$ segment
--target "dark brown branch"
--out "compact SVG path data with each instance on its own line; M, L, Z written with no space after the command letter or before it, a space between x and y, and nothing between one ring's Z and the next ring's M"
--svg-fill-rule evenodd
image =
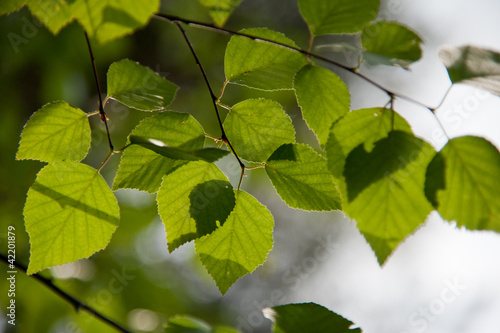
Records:
M114 321L105 316L96 310L87 305L74 297L68 294L53 284L52 280L44 277L38 274L33 274L29 276L43 284L53 292L66 301L72 305L77 312L81 309L96 317L107 324L115 329L120 332L127 333L132 333L130 331ZM15 261L14 266L26 274L27 270L27 267ZM7 257L2 253L0 253L0 257L2 261L9 265L10 263Z

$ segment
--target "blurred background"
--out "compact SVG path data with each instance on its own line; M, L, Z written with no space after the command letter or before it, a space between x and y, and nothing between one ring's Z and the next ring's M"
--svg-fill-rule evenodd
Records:
M213 325L228 325L246 332L269 332L272 323L262 315L262 308L293 302L316 302L346 317L368 333L400 333L427 332L431 333L500 332L500 235L488 232L472 232L457 228L433 213L419 230L405 241L381 267L355 224L339 212L311 213L290 209L279 198L261 170L254 170L243 180L243 188L269 207L275 219L274 247L265 264L238 281L223 298L196 256L191 242L169 254L167 250L164 228L157 214L154 195L128 190L116 191L121 210L121 223L107 248L89 259L43 271L42 275L55 277L57 286L133 330L141 332L161 332L168 319L177 314L191 314ZM81 28L74 22L55 36L36 23L27 9L0 18L0 236L1 252L6 253L7 226L15 226L17 259L27 265L29 257L29 239L24 227L22 213L26 193L43 164L36 161L15 161L21 129L32 113L48 102L62 99L89 113L97 108L97 97L87 49ZM414 30L424 39L423 58L407 71L400 68L362 66L360 71L389 89L411 97L429 106L439 105L450 85L447 73L438 56L440 46L471 44L500 51L500 3L492 0L467 1L463 0L383 0L379 15L383 19L400 21ZM178 30L167 22L152 20L149 25L133 35L94 49L101 85L105 86L106 70L113 61L129 58L153 69L181 87L170 110L192 113L209 134L220 135L209 96L199 71ZM110 327L82 312L76 313L71 306L33 279L19 273L17 277L17 326L7 325L5 313L8 285L5 278L0 279L0 332L115 332ZM437 112L450 137L471 134L486 137L500 148L500 99L483 91L457 84ZM225 26L232 29L261 26L283 32L303 48L307 47L308 33L294 0L243 0ZM217 92L224 81L223 56L229 37L209 31L186 28ZM302 120L292 92L266 93L229 85L222 101L229 106L249 97L266 97L280 101L297 128L297 140L319 147ZM435 118L427 109L397 99L395 108L411 125L415 133L438 149L444 145ZM123 146L128 134L140 120L151 115L109 102L106 108L113 142L117 148ZM385 105L387 96L364 82L332 67L350 87L352 109ZM161 12L208 22L210 18L196 0L163 1ZM92 146L85 163L97 168L107 154L105 131L96 117L92 122ZM345 41L346 36L317 38L314 51L346 63L350 61L324 45ZM230 155L217 163L235 185L240 169ZM119 156L114 156L101 173L111 185L119 161ZM6 36L13 32L26 40L14 48ZM0 270L5 273L8 266L1 264Z

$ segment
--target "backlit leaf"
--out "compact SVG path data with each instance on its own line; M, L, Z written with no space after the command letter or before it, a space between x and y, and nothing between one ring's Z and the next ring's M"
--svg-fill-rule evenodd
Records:
M251 161L263 162L282 144L295 142L295 132L291 120L283 110L280 104L272 100L260 99L251 99L240 102L232 107L224 122L224 127L228 138L236 151L241 158Z
M45 0L27 0L27 4L32 14L50 30L53 34L57 34L64 26L70 23L73 19L71 9L66 0L49 1ZM10 1L4 1L9 3Z
M310 30L313 35L349 33L355 33L361 31L364 25L376 18L379 6L379 0L358 0L354 1L350 0L299 0L298 2L301 13L308 24Z
M463 83L483 89L487 90L493 94L500 95L500 52L489 50L472 46L465 46L459 47L451 46L447 46L442 48L439 55L441 60L445 65L448 71L452 83Z
M197 0L205 7L206 7L216 26L222 27L231 14L235 8L242 0Z
M107 75L107 92L110 97L122 103L127 106L138 110L147 111L156 111L165 109L173 100L177 89L176 85L165 79L150 69L128 59L125 59L114 63L110 66Z
M53 102L46 105L32 115L23 130L21 137L20 144L16 157L18 159L34 159L47 162L52 162L64 160L73 161L80 161L85 157L90 147L91 133L90 127L86 113L64 102Z
M291 207L305 210L326 211L341 209L340 197L332 176L328 170L326 160L315 152L311 147L303 144L285 144L278 148L271 156L266 163L266 172L277 192L286 204Z
M187 162L180 160L174 160L163 156L141 146L133 145L126 148L122 155L118 171L113 184L113 189L126 188L133 188L153 193L159 189L163 176L168 172ZM203 147L205 138L203 129L199 123L189 114L166 111L144 120L131 132L131 136L146 136L151 139L157 140L166 144L172 147L177 147L188 150L202 149Z
M27 3L27 0L11 0L9 1L4 1L0 2L0 15L7 14L11 13L20 9Z
M46 268L71 262L87 257L106 247L119 222L119 208L115 197L103 178L96 170L88 166L74 162L62 161L47 165L39 172L35 181L29 190L23 212L25 220L26 229L30 237L31 251L28 274L32 274Z
M445 219L451 221L456 221L458 226L464 226L472 230L492 230L500 232L500 154L497 148L488 141L480 137L465 136L450 140L444 148L437 154L429 165L427 172L426 185L426 193L428 198L436 207L441 216Z
M217 228L212 234L195 240L195 247L201 261L216 283L222 294L226 293L229 288L241 277L254 271L258 266L263 264L273 245L272 235L274 223L273 217L267 208L246 192L235 191L236 203L233 210L222 227Z
M176 170L164 176L162 184L157 196L158 210L166 229L169 251L172 251L181 245L194 239L212 232L217 227L217 221L222 225L233 209L235 202L233 190L227 178L216 165L201 161L194 161L180 167Z
M348 155L345 165L344 175L347 186L347 196L344 200L344 208L346 213L357 221L357 225L375 252L379 262L382 264L397 245L418 227L432 210L432 207L425 197L424 190L425 174L428 164L435 154L434 149L427 143L406 132L400 131L394 131L389 133L388 137L376 142L374 149L370 152L366 152L363 145L359 145Z
M257 41L241 36L233 36L227 46L224 61L224 65L226 78L229 82L253 88L264 90L284 90L293 88L293 79L297 71L306 64L306 59L304 55L286 48L261 41ZM277 42L287 45L296 47L295 43L284 35L280 33L264 28L254 28L250 29L244 29L239 32Z
M422 41L418 35L406 27L394 22L379 21L371 24L364 27L361 37L363 48L365 49L364 58L368 63L376 65L383 65L400 66L406 69L412 63L420 59L422 53L420 45Z
M311 65L307 65L298 72L295 78L294 87L298 103L302 111L303 117L307 124L314 132L322 145L326 144L329 134L330 128L334 122L349 112L350 104L350 96L348 88L338 76L329 70L322 67Z

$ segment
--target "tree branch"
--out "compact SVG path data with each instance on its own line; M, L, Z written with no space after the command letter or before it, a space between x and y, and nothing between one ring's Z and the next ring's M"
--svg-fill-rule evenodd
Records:
M81 309L96 317L102 321L115 329L120 332L126 333L130 333L132 332L102 314L96 310L70 295L53 284L52 280L44 277L38 274L29 275L29 276L40 282L60 297L72 305L77 313ZM14 266L26 274L27 271L27 267L15 261ZM10 263L6 255L0 252L0 259L8 265L11 264Z

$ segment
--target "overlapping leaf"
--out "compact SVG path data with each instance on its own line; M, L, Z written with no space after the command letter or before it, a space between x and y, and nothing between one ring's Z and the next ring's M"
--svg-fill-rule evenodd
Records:
M4 1L0 2L0 15L7 14L11 13L20 9L26 4L27 0L11 0L9 1Z
M195 161L182 166L173 172L164 176L162 184L157 196L158 210L166 229L169 251L172 251L181 245L194 239L212 232L217 226L217 222L222 225L233 209L235 202L233 190L227 178L216 165L201 161Z
M312 303L300 303L298 304L288 304L264 309L264 314L274 322L273 328L273 332L278 333L292 333L315 332L348 333L361 333L360 328L351 330L350 327L353 323L339 315L318 304Z
M440 58L447 68L450 78L453 83L458 83L462 82L472 86L487 90L493 94L500 95L500 54L499 52L471 46L453 47L455 46L445 46L440 52Z
M133 188L150 192L155 192L159 189L163 176L168 172L181 165L186 163L186 161L169 159L141 146L133 145L126 148L122 155L118 171L114 180L113 189L126 188ZM131 135L146 137L165 143L172 147L177 147L189 150L202 149L204 142L204 132L202 127L192 116L188 114L166 111L142 121L131 133Z
M263 162L282 144L295 142L295 132L291 120L282 108L280 104L272 100L260 99L251 99L240 102L232 107L224 122L224 127L228 138L241 158L251 161Z
M310 30L313 35L349 33L355 33L361 31L364 25L376 18L379 6L379 0L359 0L355 1L349 0L299 0L298 2L301 13L308 24Z
M347 196L344 200L344 209L348 215L356 220L358 228L362 232L374 251L380 263L384 262L389 255L404 238L415 230L426 218L432 209L424 194L425 173L428 165L435 153L434 149L427 143L406 132L400 131L391 131L388 137L376 142L372 152L366 152L363 145L359 145L348 155L345 165L344 175L347 186Z
M114 63L110 66L107 75L107 92L110 97L134 109L145 111L156 111L165 109L173 100L177 89L177 86L159 75L148 68L130 60L125 59Z
M30 236L31 252L28 274L32 274L46 268L71 262L87 257L107 246L119 222L119 209L116 199L106 183L99 173L91 167L74 162L62 161L47 165L38 174L34 184L29 189L23 213L25 220L26 229Z
M233 210L222 227L219 228L209 235L195 240L196 251L201 261L215 281L221 293L225 294L231 285L243 276L254 271L256 267L263 264L273 245L272 233L274 224L273 217L267 208L246 192L236 191L236 203Z
M291 207L305 210L324 211L336 210L341 208L340 198L333 178L327 168L327 161L310 147L303 144L285 144L278 148L271 156L266 163L266 172L277 192L286 204Z
M228 327L220 326L212 327L203 321L193 317L189 316L182 315L178 315L170 319L165 329L165 333L238 333L238 331Z
M264 90L279 90L292 89L293 85L293 79L297 71L306 64L306 59L304 55L289 49L269 43L261 41L257 41L241 36L233 36L229 42L226 49L224 61L224 65L226 78L229 82L253 88ZM295 43L284 35L280 33L264 28L243 29L240 32L245 34L270 40L291 46L296 47Z
M236 7L242 0L197 0L205 7L206 7L216 26L222 27Z
M73 19L70 5L68 4L66 0L49 1L43 0L27 0L28 6L32 14L50 30L53 34L57 34L64 26L70 23Z
M420 59L422 53L420 45L422 41L417 34L406 27L394 22L378 21L364 27L361 37L362 43L365 50L364 55L364 59L370 63L376 65L380 64L385 65L400 66L406 69L412 63Z
M18 159L34 159L47 162L51 162L64 160L73 161L80 161L85 157L90 147L91 133L90 126L86 114L82 111L64 102L54 102L46 105L32 115L23 130L21 137L20 144L16 157Z
M456 221L458 226L464 226L469 229L490 230L500 231L500 154L497 148L483 138L468 136L451 139L447 144L434 158L428 167L426 181L426 195L435 206L442 217L450 221Z
M322 145L326 144L332 124L347 113L350 107L350 96L348 88L340 78L332 72L322 67L311 65L306 65L297 74L294 81L294 87L298 103L302 111L303 117L307 124L314 132Z

